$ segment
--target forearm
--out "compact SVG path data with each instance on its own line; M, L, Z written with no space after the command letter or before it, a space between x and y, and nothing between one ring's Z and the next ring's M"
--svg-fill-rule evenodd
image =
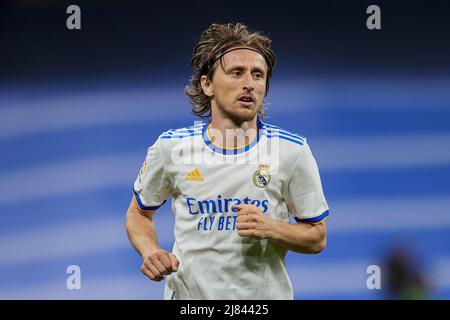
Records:
M301 253L319 253L326 247L326 225L322 223L316 225L305 223L289 224L291 223L274 220L272 230L269 236L270 241L289 250Z
M153 216L145 216L141 214L138 210L129 209L127 213L126 220L126 228L129 240L142 257L146 251L154 249L159 249L160 247L157 241L157 235L154 226Z

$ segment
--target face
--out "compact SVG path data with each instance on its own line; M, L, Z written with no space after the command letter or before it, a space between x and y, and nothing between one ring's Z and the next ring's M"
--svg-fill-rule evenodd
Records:
M267 65L262 55L254 51L243 49L239 49L230 52L224 55L222 66L218 60L218 64L211 81L205 76L202 77L202 87L205 94L211 98L212 115L219 114L223 117L227 117L237 123L251 120L255 118L262 103L265 95L267 74Z

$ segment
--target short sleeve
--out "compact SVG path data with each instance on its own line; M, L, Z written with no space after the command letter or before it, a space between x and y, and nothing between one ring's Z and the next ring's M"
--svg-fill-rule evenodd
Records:
M163 205L171 194L171 180L165 168L165 161L164 163L162 148L160 138L147 150L147 156L134 183L133 193L140 208L144 210L155 210Z
M289 211L297 221L312 223L319 223L324 221L329 216L329 209L324 194L317 164L309 146L305 141L300 155L295 165L287 186L285 197L287 205Z

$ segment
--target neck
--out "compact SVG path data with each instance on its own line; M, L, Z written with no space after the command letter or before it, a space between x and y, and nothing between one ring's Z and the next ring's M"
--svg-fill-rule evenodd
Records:
M257 119L256 117L249 121L237 122L232 119L227 117L223 117L219 114L213 112L211 123L208 132L212 141L217 145L224 148L240 148L252 143L257 136Z

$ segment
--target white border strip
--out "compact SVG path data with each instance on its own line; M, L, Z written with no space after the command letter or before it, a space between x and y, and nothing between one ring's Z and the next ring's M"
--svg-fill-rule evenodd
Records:
M129 89L92 89L75 93L58 92L30 99L31 92L38 89L19 88L12 98L10 93L0 92L0 138L8 138L66 129L90 126L157 120L168 120L185 116L188 119L190 112L190 106L182 87L168 87L156 88L150 84L147 88ZM273 82L271 88L267 104L275 106L269 109L269 114L318 110L383 110L387 112L397 110L447 110L450 103L450 79L369 79L351 77L346 79L338 78L297 79L286 81ZM170 116L166 112L171 109Z
M110 156L99 156L60 163L53 165L48 164L26 168L0 175L0 205L27 201L43 197L51 197L78 192L84 192L104 188L110 186L131 186L145 157L145 151L141 153L133 153ZM384 137L352 138L331 138L310 141L320 170L366 169L401 168L413 168L422 166L445 165L450 165L450 134L446 135L410 136L404 136L392 138Z
M27 230L14 230L0 236L0 266L36 262L69 257L75 257L87 254L130 247L125 230L125 212L121 212L119 218L99 218L71 224L68 220L62 225L48 226ZM327 221L328 230L330 234L347 234L360 232L385 231L403 231L418 230L423 231L450 227L450 218L447 212L440 209L450 206L450 197L442 198L387 200L382 201L372 200L363 201L358 200L336 203L331 216ZM160 209L155 216L155 220L159 242L168 250L172 250L173 240L173 228L174 218L169 206ZM16 249L27 247L26 251Z

